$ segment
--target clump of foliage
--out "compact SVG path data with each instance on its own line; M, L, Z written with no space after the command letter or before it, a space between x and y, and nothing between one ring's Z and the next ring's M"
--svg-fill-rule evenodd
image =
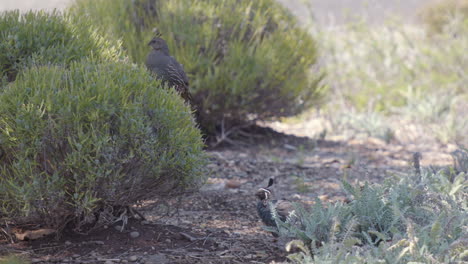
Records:
M453 32L453 24L456 23L465 28L465 30L468 29L468 0L438 0L430 2L421 12L420 16L422 20L428 27L429 32L434 34L438 34L450 31L455 34L464 32Z
M201 185L205 178L202 168L205 160L202 150L203 145L200 132L196 127L189 108L172 90L164 89L144 68L122 63L107 62L103 64L84 61L72 63L68 69L58 66L33 67L20 73L16 81L9 84L0 95L0 219L20 223L41 223L60 230L69 222L78 232L95 224L102 224L113 220L118 208L124 208L144 199L159 199L190 190Z
M37 12L32 11L22 14L17 11L0 12L0 78L6 78L9 82L15 79L18 72L31 65L38 64L58 64L67 65L74 61L87 57L92 57L96 60L110 60L120 57L120 52L118 46L105 39L95 32L88 21L84 20L76 19L68 15L63 15L57 12L47 13L43 11Z
M295 115L319 101L325 89L320 84L323 74L317 70L311 70L317 63L317 52L316 43L306 31L297 26L295 18L275 0L246 1L230 0L221 1L195 0L188 1L184 0L158 1L150 0L129 1L119 0L105 0L101 1L81 0L71 9L73 13L85 16L113 39L122 39L122 44L136 63L143 63L150 48L145 44L153 37L152 28L157 27L167 41L172 54L182 63L191 80L190 89L197 107L201 126L208 135L218 134L222 139L235 129L255 122L253 121Z
M380 26L371 27L361 24L347 25L341 28L335 28L322 32L322 41L327 63L327 71L333 73L328 80L338 98L342 98L355 107L361 110L371 107L373 111L391 112L394 108L416 103L428 94L438 96L442 93L453 93L451 97L466 94L466 76L462 74L467 65L467 55L463 52L467 47L466 34L456 37L449 35L444 35L437 38L428 38L420 28L405 26L394 23Z
M380 185L353 186L343 181L344 189L354 197L350 203L322 204L319 200L310 210L298 205L294 216L284 223L276 217L280 235L295 239L287 247L296 246L303 250L299 253L292 254L288 257L296 263L406 263L410 262L427 263L448 263L468 260L466 249L468 242L467 211L468 172L464 170L468 165L468 153L460 149L454 156L457 161L455 167L438 169L431 168L423 169L417 168L416 172L394 176Z
M424 27L404 24L399 21L391 21L382 25L350 24L325 29L316 33L325 63L327 74L326 81L330 86L334 98L327 107L334 125L332 129L341 133L348 130L353 133L362 132L385 139L410 137L415 131L407 131L412 127L425 132L418 132L416 136L432 137L444 143L455 142L462 145L468 145L468 123L464 115L468 109L466 102L468 98L468 75L464 74L468 64L468 53L463 51L468 50L468 27L461 26L460 20L452 18L441 34L429 35ZM371 120L365 124L361 120Z

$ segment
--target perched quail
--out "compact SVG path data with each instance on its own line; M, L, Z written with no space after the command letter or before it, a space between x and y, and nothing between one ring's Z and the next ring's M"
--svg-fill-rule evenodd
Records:
M276 227L276 223L272 215L269 204L269 201L271 201L276 210L279 217L282 221L286 221L286 219L293 210L293 206L291 202L284 200L271 200L272 196L272 191L268 188L273 185L274 181L271 177L267 188L261 188L257 191L256 196L259 200L257 204L257 211L263 223L268 226Z
M157 78L161 80L164 83L170 86L175 88L180 94L185 101L190 104L192 100L191 95L188 89L189 85L189 81L187 76L182 66L175 58L170 55L168 46L165 40L164 40L157 35L147 44L152 47L152 51L148 55L146 61L146 65L149 70L157 75Z

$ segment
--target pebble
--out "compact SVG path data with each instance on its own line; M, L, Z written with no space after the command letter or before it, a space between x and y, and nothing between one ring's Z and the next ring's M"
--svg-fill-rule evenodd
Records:
M240 181L231 179L232 180L228 180L225 184L225 188L230 188L234 189L238 188L243 184Z
M120 225L116 225L115 224L114 229L118 231L122 231L122 226Z
M166 257L165 255L161 254L154 254L156 255L151 255L147 256L147 258L144 262L145 264L162 263L169 263L169 261Z
M138 238L140 235L140 233L136 231L132 231L134 232L130 232L130 237L133 238Z
M72 245L72 242L68 241L65 241L65 245L67 246Z
M31 258L31 263L37 263L42 262L42 260L37 258L33 258L32 260Z
M107 260L103 263L106 264L113 264L115 263L111 260Z
M150 222L146 220L142 221L141 222L142 225L146 225L150 224Z
M132 262L134 262L138 260L138 257L133 255L134 256L130 256L128 260Z
M80 255L79 254L76 254L72 255L72 258L76 258L75 259L80 257Z
M170 243L171 243L171 240L170 239L166 239L165 242Z

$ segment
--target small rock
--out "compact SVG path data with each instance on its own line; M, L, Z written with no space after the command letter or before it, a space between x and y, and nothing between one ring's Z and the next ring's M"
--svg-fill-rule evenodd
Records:
M248 158L248 155L245 153L241 153L237 156L240 158Z
M140 235L140 233L136 231L132 231L131 233L130 231L130 237L133 238L138 238Z
M37 263L42 262L42 260L37 258L33 258L32 260L31 258L31 263Z
M170 243L171 243L171 240L170 239L166 239L165 242Z
M107 260L103 263L106 264L113 264L115 263L111 260Z
M66 242L65 240L65 245L67 246L72 245L72 242L71 242L67 240Z
M128 259L129 261L134 262L138 260L138 257L134 255L132 257L131 255Z
M72 259L73 257L75 259L80 257L80 255L79 254L76 254L72 255Z
M146 264L161 263L169 263L169 261L166 257L165 255L161 254L154 254L156 255L151 255L147 256L147 257L144 263Z
M142 226L143 225L147 225L151 223L150 222L146 220L145 220L141 221Z
M116 230L121 232L123 229L124 228L120 225L116 225L115 224L114 229L116 229Z
M226 180L225 187L227 188L231 188L233 189L238 188L240 187L242 183L241 182L237 180L232 179L227 181Z

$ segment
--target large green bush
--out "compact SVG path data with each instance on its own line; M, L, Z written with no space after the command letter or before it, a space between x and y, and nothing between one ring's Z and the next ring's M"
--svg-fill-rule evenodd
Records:
M6 217L16 222L27 222L46 223L53 228L62 228L65 223L72 221L78 230L84 225L107 219L114 208L131 205L143 199L165 197L195 188L204 182L202 142L200 132L195 126L189 107L171 90L161 88L160 83L152 78L144 68L121 63L94 64L85 61L72 63L68 69L58 66L33 67L20 73L16 81L9 84L0 95L0 213L0 217Z
M191 81L190 90L194 97L197 107L202 128L210 135L248 124L253 121L294 115L311 106L321 97L323 90L320 82L322 75L317 69L311 70L317 62L317 52L315 42L307 32L297 26L294 17L284 8L274 0L243 1L235 0L212 1L204 0L177 0L165 1L143 0L137 1L115 0L80 0L72 7L72 12L78 15L84 15L112 39L122 39L122 44L134 61L141 64L149 51L147 43L153 35L152 28L157 27L169 44L171 52L184 66Z
M7 78L8 81L13 81L18 72L30 65L35 64L47 64L51 63L67 65L71 62L86 57L92 57L95 59L116 59L120 54L118 45L105 39L92 29L89 21L76 19L68 15L63 15L57 12L50 13L40 12L28 12L20 15L19 11L0 12L0 78Z

